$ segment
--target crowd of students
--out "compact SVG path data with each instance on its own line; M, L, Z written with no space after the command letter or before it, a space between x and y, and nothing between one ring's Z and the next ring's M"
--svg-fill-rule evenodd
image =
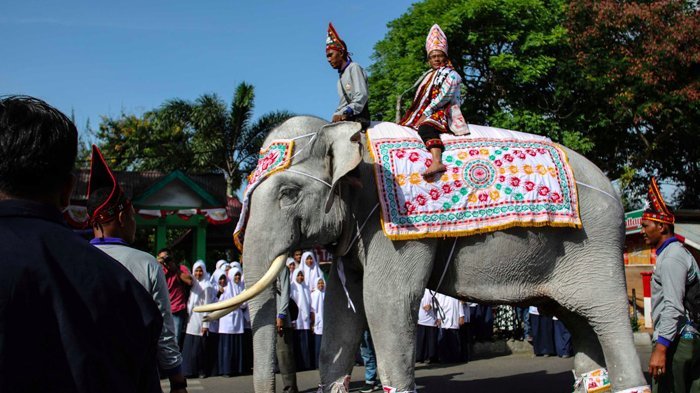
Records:
M521 309L508 306L498 306L495 312L492 307L466 302L426 289L419 308L417 336L416 361L420 363L456 363L470 360L470 349L476 341L492 341L494 333L504 338L522 339L533 342L535 355L569 357L572 352L570 335L562 323L554 318L540 315L535 307ZM203 261L193 264L192 274L194 278L187 304L187 322L182 342L183 372L187 377L230 376L246 374L252 372L252 333L247 303L219 320L204 322L204 314L192 312L196 306L218 302L234 297L245 290L245 282L240 263L219 260L213 274L209 274ZM290 298L294 305L290 314L297 371L317 369L323 329L323 308L326 282L313 251L297 252L285 262L290 272Z
M223 301L236 296L245 290L245 282L240 263L221 260L216 263L214 274L208 274L204 261L197 261L192 267L193 284L190 289L187 305L187 322L184 336L182 340L183 372L187 377L232 376L252 373L252 334L249 310L245 302L241 307L219 319L207 322L202 313L192 312L198 306ZM309 251L296 258L289 258L287 265L291 273L290 288L290 297L295 306L292 315L292 322L297 369L299 371L317 368L321 338L323 333L323 305L325 294L325 279L313 252Z
M416 362L421 363L454 363L468 361L471 357L471 350L476 342L492 341L496 338L525 340L532 343L535 356L557 356L565 358L573 355L571 335L563 323L553 316L541 315L536 307L523 308L504 305L492 306L466 302L426 289L419 308L416 348Z

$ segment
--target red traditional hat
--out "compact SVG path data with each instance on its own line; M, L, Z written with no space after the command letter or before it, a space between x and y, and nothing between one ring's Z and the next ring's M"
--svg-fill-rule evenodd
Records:
M329 24L326 42L326 51L330 49L336 50L338 51L347 53L347 47L343 40L341 40L334 27L331 22Z
M675 217L666 205L661 193L658 185L654 177L652 177L648 193L648 205L643 213L642 220L650 220L668 224L674 224L675 220Z
M93 192L100 189L107 188L111 190L108 196L90 215L90 224L107 223L115 219L119 213L127 209L131 203L119 185L116 178L108 166L98 147L93 144L90 174L87 193L88 201Z

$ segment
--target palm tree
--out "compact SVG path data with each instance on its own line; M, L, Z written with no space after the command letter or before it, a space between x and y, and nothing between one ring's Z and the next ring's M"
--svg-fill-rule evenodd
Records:
M240 187L245 176L256 167L258 151L269 131L277 125L293 115L287 111L276 111L265 114L252 123L254 103L254 86L243 82L237 86L230 109L226 109L226 103L215 94L205 94L196 99L193 103L179 99L169 100L158 109L159 126L168 128L175 127L182 127L182 131L190 134L188 150L193 154L192 169L208 170L215 169L220 170L225 176L227 197L232 197L234 191Z

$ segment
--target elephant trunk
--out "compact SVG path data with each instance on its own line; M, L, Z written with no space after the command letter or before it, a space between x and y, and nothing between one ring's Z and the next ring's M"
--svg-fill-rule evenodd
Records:
M253 335L253 344L254 362L253 367L254 391L257 393L275 393L275 375L273 367L276 357L276 318L277 310L274 289L272 286L263 291L260 295L250 300L248 304L250 312Z
M274 367L276 355L276 319L277 313L276 290L276 282L280 271L285 268L286 252L280 255L268 266L269 261L262 252L257 252L252 245L244 251L244 270L248 289L242 293L250 292L251 297L246 299L250 314L253 339L253 373L254 391L258 393L275 393L275 378ZM241 306L240 302L233 307ZM255 283L249 287L248 283Z

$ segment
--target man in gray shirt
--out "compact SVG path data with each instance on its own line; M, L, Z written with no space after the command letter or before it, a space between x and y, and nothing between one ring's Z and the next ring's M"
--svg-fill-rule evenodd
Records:
M134 241L136 228L134 208L122 190L97 147L93 146L90 178L88 188L88 212L95 237L91 243L124 266L146 290L153 298L163 318L163 324L158 343L158 362L161 373L169 378L172 393L186 393L187 384L181 370L182 357L176 340L168 289L162 268L152 255L135 249L128 245Z
M278 365L282 379L283 385L283 392L288 393L298 393L294 347L293 342L293 330L291 326L291 320L294 319L291 315L289 307L290 299L290 270L285 268L281 270L278 276L276 292L277 296L276 300L277 308L276 328L278 333L276 343L276 350Z
M641 233L646 243L656 249L656 265L652 278L652 318L654 322L653 340L655 344L649 363L649 371L654 379L653 388L654 393L665 393L700 392L700 337L697 326L690 321L684 306L684 300L687 285L699 276L697 264L692 255L688 252L674 235L674 224L675 218L665 204L656 182L653 178L648 195L649 206L643 215Z
M369 125L370 116L368 106L369 93L366 73L360 65L352 61L349 55L346 44L339 37L332 24L329 23L328 33L326 43L326 56L331 67L337 70L339 74L339 79L337 85L337 89L339 97L339 103L332 117L332 122L347 121L353 121L360 122L363 126L365 130Z

